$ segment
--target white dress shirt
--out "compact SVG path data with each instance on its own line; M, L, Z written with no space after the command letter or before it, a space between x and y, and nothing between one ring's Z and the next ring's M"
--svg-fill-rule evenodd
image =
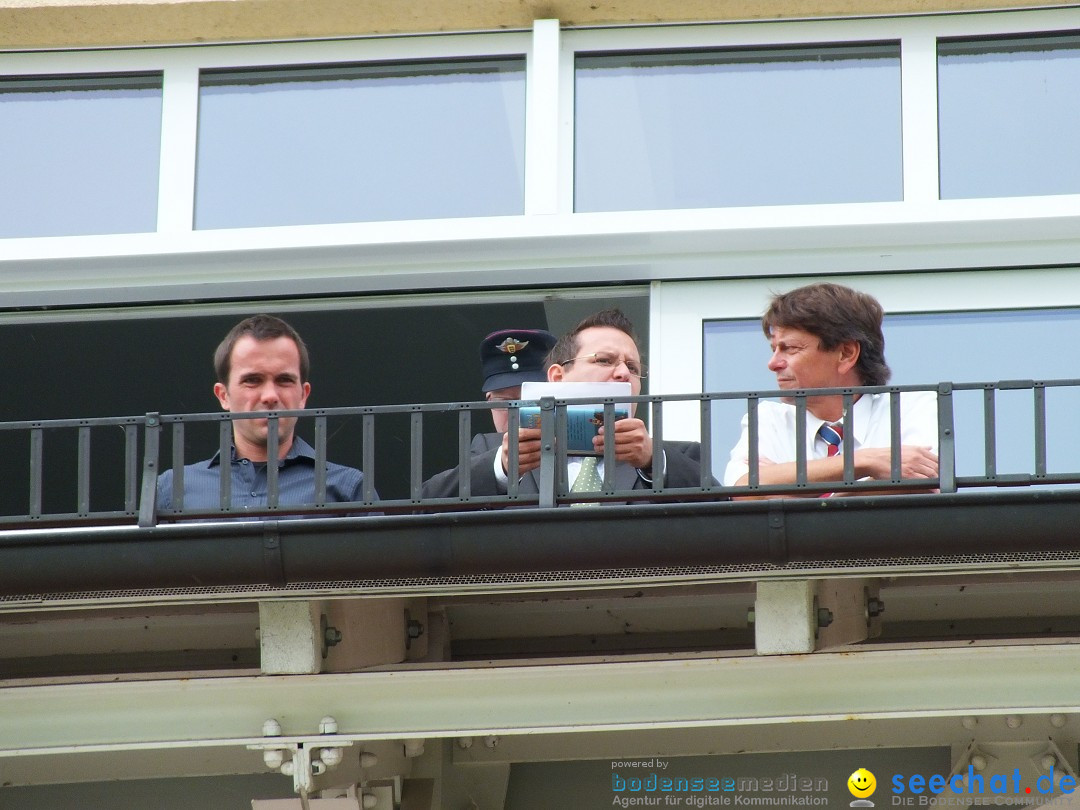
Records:
M772 401L762 401L758 408L758 437L759 459L780 463L796 462L796 409L794 405ZM850 437L845 435L844 442L853 441L855 450L864 447L891 447L890 394L862 395L852 406ZM936 454L938 441L936 396L931 392L905 392L900 394L900 445L929 446ZM731 453L724 477L724 486L733 486L749 469L749 446L748 415L742 417L742 433ZM808 460L827 457L828 445L817 433L824 421L806 410L806 456Z

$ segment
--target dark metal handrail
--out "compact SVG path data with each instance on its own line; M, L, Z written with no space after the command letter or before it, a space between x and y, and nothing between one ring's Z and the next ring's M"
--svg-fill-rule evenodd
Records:
M12 422L0 423L0 435L26 433L29 444L29 476L27 492L27 510L25 514L10 516L0 516L0 523L34 523L95 520L100 521L120 521L136 517L139 502L138 475L138 443L140 428L145 428L145 416L85 419L68 419ZM122 507L106 510L91 510L91 440L93 428L120 427L123 437L123 488ZM50 511L45 509L44 454L46 432L75 430L77 438L74 509L59 511ZM10 483L13 470L5 477Z
M0 438L14 436L27 443L29 467L25 511L0 516L0 524L32 526L135 522L148 527L163 519L390 513L515 506L549 507L584 499L601 502L716 500L734 496L803 495L936 489L947 494L966 488L1080 483L1080 461L1064 471L1049 471L1046 450L1055 438L1048 435L1046 389L1080 387L1080 379L1043 381L1025 380L909 386L875 386L795 391L771 390L672 395L643 395L600 400L604 425L611 427L618 403L634 403L639 411L648 413L656 458L662 455L670 428L663 415L664 403L698 402L701 443L698 481L691 487L669 487L659 475L644 489L620 490L615 487L613 447L606 447L604 489L585 498L568 492L565 443L568 406L597 403L596 397L503 403L463 402L351 407L252 413L147 414L143 416L31 421L0 423ZM156 508L158 476L166 467L174 470L174 502L183 503L183 467L199 459L185 458L186 429L205 423L217 423L217 450L228 458L234 420L267 418L271 455L279 443L281 419L295 418L314 427L316 503L300 506L280 504L277 466L268 465L266 509L239 509L232 506L229 476L221 476L220 508L212 510L176 509L159 515ZM841 395L850 424L852 402L862 393L890 396L892 474L889 480L856 481L852 443L843 444L844 475L839 482L808 481L804 418L809 396ZM508 406L511 436L521 423L521 407L540 408L542 446L539 493L524 493L518 481L519 462L516 441L509 443L509 483L506 494L477 494L468 470L475 413ZM937 479L907 480L900 478L900 394L917 391L933 391L937 400L939 475ZM788 485L764 485L759 481L757 449L758 407L763 399L787 397L796 408L796 483ZM748 485L726 488L712 478L712 404L723 401L745 401L750 437ZM1031 391L1033 472L1007 473L998 470L997 403L1000 392ZM425 422L435 414L457 414L457 460L462 472L456 497L424 499L425 450L441 444ZM954 394L959 391L983 392L982 474L957 476ZM376 442L394 441L408 452L407 495L378 497L380 470L376 470ZM326 462L332 449L338 462L356 467L365 475L361 498L347 503L327 503ZM74 488L66 478L62 486L46 480L46 445L64 432L75 434ZM91 464L100 434L120 428L122 477L97 472ZM343 449L332 442L331 420L360 419L361 447ZM409 420L408 437L377 431L380 418L404 414ZM104 484L122 489L103 507L94 502ZM172 448L169 464L162 464L162 447L167 437Z

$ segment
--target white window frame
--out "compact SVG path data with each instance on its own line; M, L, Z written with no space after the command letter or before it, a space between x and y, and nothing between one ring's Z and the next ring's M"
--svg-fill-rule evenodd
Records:
M161 71L164 77L159 219L156 233L7 239L0 241L0 287L9 306L74 305L304 293L333 295L446 288L469 289L668 280L909 271L989 267L1080 264L1080 195L937 200L937 38L1003 36L1080 29L1080 8L1043 10L848 19L562 30L556 20L538 20L530 31L453 35L381 37L311 42L0 54L0 76ZM192 230L199 69L274 65L506 56L526 56L525 213L514 216L208 230ZM814 45L900 40L901 48L904 200L895 202L588 213L573 213L573 65L577 52Z

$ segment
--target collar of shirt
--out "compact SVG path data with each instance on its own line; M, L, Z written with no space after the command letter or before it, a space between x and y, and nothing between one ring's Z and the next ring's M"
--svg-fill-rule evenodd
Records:
M861 395L854 403L851 409L853 439L856 447L861 446L865 441L871 421L871 414L876 402L883 394ZM807 411L807 440L812 448L819 443L824 447L827 443L818 435L818 431L823 424L832 424ZM794 424L794 406L788 406L792 408L792 421ZM838 423L843 424L843 417Z
M315 450L305 441L294 434L292 445L287 453L281 460L280 467L301 459L315 463ZM220 464L220 450L205 462L208 469ZM231 464L239 463L242 459L237 456L235 446L231 446Z

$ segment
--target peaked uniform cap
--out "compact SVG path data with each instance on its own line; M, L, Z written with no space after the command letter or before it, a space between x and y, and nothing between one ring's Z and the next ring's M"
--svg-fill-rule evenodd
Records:
M545 330L529 329L503 329L490 334L480 343L480 352L484 381L482 387L483 392L518 386L527 381L543 381L547 379L544 360L556 342L556 337Z

